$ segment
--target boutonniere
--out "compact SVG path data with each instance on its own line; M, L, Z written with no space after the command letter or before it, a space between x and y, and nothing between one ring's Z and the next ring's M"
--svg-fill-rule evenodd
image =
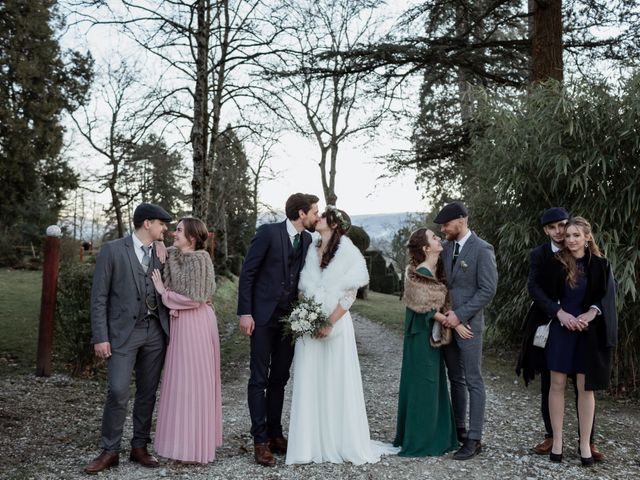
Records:
M468 265L463 259L460 264L463 270L466 270L468 267Z

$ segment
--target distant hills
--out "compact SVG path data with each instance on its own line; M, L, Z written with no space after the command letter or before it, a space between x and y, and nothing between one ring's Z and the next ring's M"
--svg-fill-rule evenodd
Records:
M386 240L390 241L395 233L399 230L408 219L413 216L420 215L416 212L403 212L399 213L377 214L356 215L352 216L352 224L361 227L368 233L372 241Z

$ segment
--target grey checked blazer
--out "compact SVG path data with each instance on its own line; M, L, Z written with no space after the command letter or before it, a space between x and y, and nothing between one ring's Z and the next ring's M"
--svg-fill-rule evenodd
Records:
M455 264L452 269L452 259L455 242L446 242L443 249L442 256L451 300L453 309L462 323L471 325L473 332L484 324L484 308L491 300L496 293L498 276L493 246L480 238L473 232L462 248Z
M92 343L110 342L112 348L118 348L126 342L134 328L138 318L145 315L146 309L144 294L146 290L138 271L141 267L135 252L132 237L127 237L112 241L103 245L97 257L96 266L94 273L91 297L91 313ZM169 317L160 297L156 293L160 322L163 330L168 336L169 330ZM162 269L162 265L154 254L152 258L151 269Z

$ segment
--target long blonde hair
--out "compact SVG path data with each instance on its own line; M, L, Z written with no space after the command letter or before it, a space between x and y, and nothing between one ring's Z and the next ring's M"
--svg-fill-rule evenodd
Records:
M570 218L565 226L565 231L571 226L578 227L588 239L585 246L587 253L598 257L602 256L601 252L593 237L591 224L584 218L579 216ZM576 286L578 274L578 269L575 257L571 253L571 252L565 247L556 254L559 260L563 266L566 272L566 280L572 288Z

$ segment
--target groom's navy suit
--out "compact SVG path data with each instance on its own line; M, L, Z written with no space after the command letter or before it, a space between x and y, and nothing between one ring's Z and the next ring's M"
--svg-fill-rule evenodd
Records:
M289 237L286 220L280 223L263 225L259 227L246 255L240 276L237 315L252 315L255 322L255 329L251 337L251 353L250 366L251 374L248 386L248 401L252 423L251 432L256 443L265 443L269 438L282 437L281 417L284 395L284 389L289 377L289 372L294 350L290 338L283 338L281 318L289 314L293 302L297 299L299 278L311 240L311 235L305 231L301 233L299 248L294 248Z

